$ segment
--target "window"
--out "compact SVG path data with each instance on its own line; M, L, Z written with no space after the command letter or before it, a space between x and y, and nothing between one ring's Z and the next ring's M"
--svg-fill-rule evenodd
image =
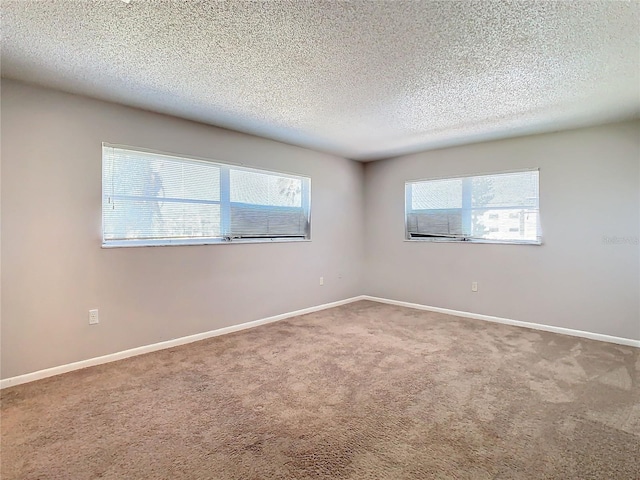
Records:
M405 186L406 216L406 238L410 240L457 241L541 244L539 217L539 170L524 171L408 182Z
M302 240L310 238L310 178L188 158L103 144L103 164L102 168L103 190L103 247L190 244L205 244L238 241L271 241Z

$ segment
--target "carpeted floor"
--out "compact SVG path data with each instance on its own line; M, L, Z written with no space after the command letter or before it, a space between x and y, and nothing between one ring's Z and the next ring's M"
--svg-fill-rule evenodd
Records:
M363 301L196 343L83 370L2 391L2 479L307 479L640 479L640 349Z

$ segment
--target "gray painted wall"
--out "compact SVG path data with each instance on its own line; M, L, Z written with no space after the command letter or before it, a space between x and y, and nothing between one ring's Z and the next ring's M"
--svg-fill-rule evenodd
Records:
M366 294L399 300L640 340L640 246L636 243L640 232L640 121L484 143L428 152L365 164L366 246L364 285ZM450 175L487 173L540 166L540 200L543 246L404 242L404 181ZM627 243L607 244L604 236L624 238ZM471 281L479 281L479 292L471 293Z
M363 167L360 163L284 144L144 111L2 80L2 303L1 374L4 378L317 305L360 294L363 247ZM185 154L312 176L312 242L289 243L101 249L101 145L103 141ZM100 308L100 325L88 326L88 309ZM324 286L319 286L319 276L324 276Z
M362 294L630 338L640 339L640 246L629 243L606 244L602 237L637 238L640 234L640 121L438 150L363 165L348 160L255 137L117 105L2 80L2 207L1 374L4 378L244 322ZM100 249L102 141L197 156L312 176L313 241L304 243ZM404 181L436 176L493 172L540 166L543 246L417 243L404 241ZM101 325L88 326L88 309L100 308ZM471 293L470 283L479 281L479 293ZM318 286L318 277L325 277L325 286Z

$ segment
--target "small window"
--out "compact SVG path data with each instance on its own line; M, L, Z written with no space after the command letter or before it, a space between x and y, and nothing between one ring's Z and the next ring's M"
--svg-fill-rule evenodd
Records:
M406 239L411 240L450 241L468 241L472 242L541 244L539 216L539 171L536 170L407 182L405 186L406 218Z
M103 164L102 168L103 190L103 246L136 246L202 244L238 241L285 241L310 239L310 178L306 177L255 169L103 144Z

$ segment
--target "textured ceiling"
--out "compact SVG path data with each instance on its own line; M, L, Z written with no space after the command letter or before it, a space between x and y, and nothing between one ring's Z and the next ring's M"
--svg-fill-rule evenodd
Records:
M251 133L360 160L372 160L425 149L634 118L640 116L640 2L594 2L350 1L238 2L123 0L74 1L70 0L2 1L2 72L4 76Z

